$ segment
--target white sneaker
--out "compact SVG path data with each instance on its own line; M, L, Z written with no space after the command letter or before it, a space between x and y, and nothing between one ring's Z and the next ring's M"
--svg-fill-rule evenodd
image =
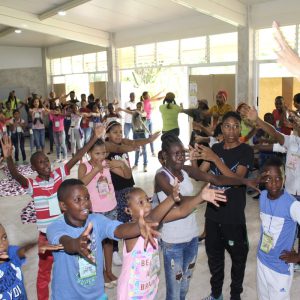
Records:
M117 266L121 266L122 264L122 259L119 254L118 252L114 251L113 254L113 264Z

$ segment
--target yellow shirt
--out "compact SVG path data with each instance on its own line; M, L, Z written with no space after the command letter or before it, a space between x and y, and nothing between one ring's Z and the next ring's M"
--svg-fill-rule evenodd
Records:
M216 113L219 117L225 115L227 112L232 111L233 111L233 110L232 106L226 103L221 107L220 107L216 105L212 106L209 111L212 116L214 116Z

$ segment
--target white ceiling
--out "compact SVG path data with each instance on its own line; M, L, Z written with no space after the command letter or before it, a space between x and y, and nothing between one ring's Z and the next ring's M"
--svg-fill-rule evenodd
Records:
M92 0L78 6L67 11L67 15L63 17L56 15L41 22L37 18L38 15L71 1L72 0L0 0L0 6L15 10L16 13L21 12L27 13L25 17L32 18L31 21L39 22L41 27L45 24L55 29L55 26L66 27L68 31L69 35L58 34L56 30L44 31L40 29L35 31L29 31L28 29L35 30L34 27L27 26L22 34L18 35L14 33L1 37L1 31L8 27L3 25L0 7L0 45L46 47L68 42L77 34L88 35L90 30L93 38L94 45L98 45L95 39L99 34L103 34L103 39L107 38L109 33L116 33L116 37L124 33L123 37L128 36L135 37L137 30L150 33L152 28L156 28L151 31L156 33L160 27L165 37L169 36L174 36L174 32L182 30L187 33L189 25L182 29L181 24L190 24L189 20L193 20L193 28L207 24L210 30L214 25L219 31L224 23L224 32L228 31L228 24L209 16L204 15L195 9L192 9L175 2L178 0ZM268 2L276 2L284 0L212 0L212 5L218 4L221 8L224 2L224 8L231 9L230 3L242 3L248 5L256 5ZM20 14L16 20L15 24L11 25L11 20L8 26L22 27L23 16ZM183 0L183 2L194 3L201 7L201 1L197 0ZM299 2L299 0L287 0L290 1ZM55 38L55 33L60 36ZM77 41L84 42L83 40L77 39Z

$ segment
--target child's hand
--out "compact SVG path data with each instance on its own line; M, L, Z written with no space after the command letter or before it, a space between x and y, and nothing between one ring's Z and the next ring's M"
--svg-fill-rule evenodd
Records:
M195 146L196 147L189 146L188 153L187 151L186 161L189 160L191 161L200 159L199 147L196 143Z
M62 250L64 249L63 245L60 244L56 245L46 244L44 245L43 245L38 248L38 252L42 254L43 254L47 251L55 251Z
M217 160L218 158L217 154L210 148L202 145L197 145L196 148L197 150L197 146L200 152L199 158L204 160L207 161L213 162Z
M175 179L172 193L172 197L175 203L180 202L181 200L179 195L180 193L180 189L178 179L176 176Z
M296 252L293 250L291 251L283 251L280 256L279 258L287 263L296 263L300 262L300 255Z
M226 202L227 200L223 190L217 190L209 188L211 184L207 183L202 189L199 196L203 199L202 200L209 202L213 204L218 207L219 207L218 201L219 202Z
M76 239L75 238L76 246L76 252L87 259L90 263L95 264L95 259L91 254L89 243L90 243L90 234L93 228L93 227L92 223L89 223L87 227L81 235Z
M103 138L105 136L106 132L106 130L105 126L101 125L97 125L94 129L94 135L95 135L97 139Z
M154 239L155 236L156 238L159 234L160 233L152 228L156 228L159 224L156 222L157 223L146 222L144 218L144 212L142 209L140 212L140 216L138 222L139 228L140 226L140 231L141 235L144 239L144 250L146 250L148 242L150 242L153 247L156 248L157 246L156 242Z
M258 118L258 114L257 110L253 107L252 108L248 107L245 112L246 118L251 121L256 122Z
M11 139L8 135L4 135L1 141L1 142L3 157L6 158L11 157L12 155L13 150L13 146L11 140Z
M113 160L111 161L107 161L107 164L110 169L119 168L125 167L124 166L125 162L121 160Z

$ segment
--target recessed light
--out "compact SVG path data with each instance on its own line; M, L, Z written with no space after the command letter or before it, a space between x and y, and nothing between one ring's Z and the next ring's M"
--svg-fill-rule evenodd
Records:
M18 34L21 34L22 32L23 31L19 29L15 29L15 31L14 32Z
M58 14L60 16L65 16L66 14L66 12L64 11L59 11Z

